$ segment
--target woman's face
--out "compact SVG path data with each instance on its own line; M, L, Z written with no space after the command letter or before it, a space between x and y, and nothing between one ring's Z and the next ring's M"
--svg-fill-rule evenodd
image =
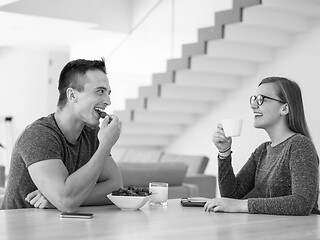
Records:
M252 109L254 114L254 127L263 129L268 130L277 125L280 121L282 116L281 115L281 111L283 107L284 103L275 100L279 100L280 100L276 93L278 92L277 89L277 85L274 83L264 83L259 86L257 90L256 96L261 95L268 97L273 98L274 99L265 98L261 106L256 103L258 102L254 102L251 106Z

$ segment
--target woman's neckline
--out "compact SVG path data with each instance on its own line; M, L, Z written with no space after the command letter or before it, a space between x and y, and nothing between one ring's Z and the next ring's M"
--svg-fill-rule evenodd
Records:
M272 141L269 142L270 149L271 148L273 149L281 145L289 140L298 134L299 133L293 133L292 135L282 141L277 144L273 146L272 145Z

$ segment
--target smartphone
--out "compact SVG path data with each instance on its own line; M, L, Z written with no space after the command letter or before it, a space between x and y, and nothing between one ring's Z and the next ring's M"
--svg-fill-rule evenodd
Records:
M204 199L196 199L182 198L180 202L182 206L187 207L204 207L204 206L206 202Z
M83 213L75 212L73 213L63 212L60 214L60 218L76 218L89 219L93 217L93 213Z

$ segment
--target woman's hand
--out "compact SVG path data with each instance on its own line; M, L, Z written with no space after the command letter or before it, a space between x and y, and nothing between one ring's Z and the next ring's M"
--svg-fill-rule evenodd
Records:
M242 200L227 198L215 198L210 200L205 204L205 205L203 209L205 211L224 212L248 212L248 204L247 200Z
M45 197L39 190L32 191L34 192L29 193L25 199L28 202L36 208L44 209L45 208L55 208Z
M216 147L217 147L218 151L222 153L227 151L227 150L231 148L232 140L232 138L230 137L226 137L223 129L222 124L219 123L217 126L217 128L212 137L212 140Z

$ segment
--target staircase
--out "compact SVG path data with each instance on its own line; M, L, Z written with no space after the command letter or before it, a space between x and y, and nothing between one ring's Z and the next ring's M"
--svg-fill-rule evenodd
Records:
M198 42L184 45L181 58L167 60L167 72L153 74L151 86L143 86L139 88L139 96L135 99L127 99L125 111L115 111L114 114L119 116L122 122L122 131L121 136L115 147L120 148L139 148L162 149L169 145L173 139L183 133L186 128L194 123L203 115L211 112L212 108L224 99L228 93L240 88L247 77L254 76L258 67L273 60L276 51L288 47L295 35L304 33L309 30L314 20L320 18L320 0L233 0L233 9L216 13L215 18L215 26L198 30Z

